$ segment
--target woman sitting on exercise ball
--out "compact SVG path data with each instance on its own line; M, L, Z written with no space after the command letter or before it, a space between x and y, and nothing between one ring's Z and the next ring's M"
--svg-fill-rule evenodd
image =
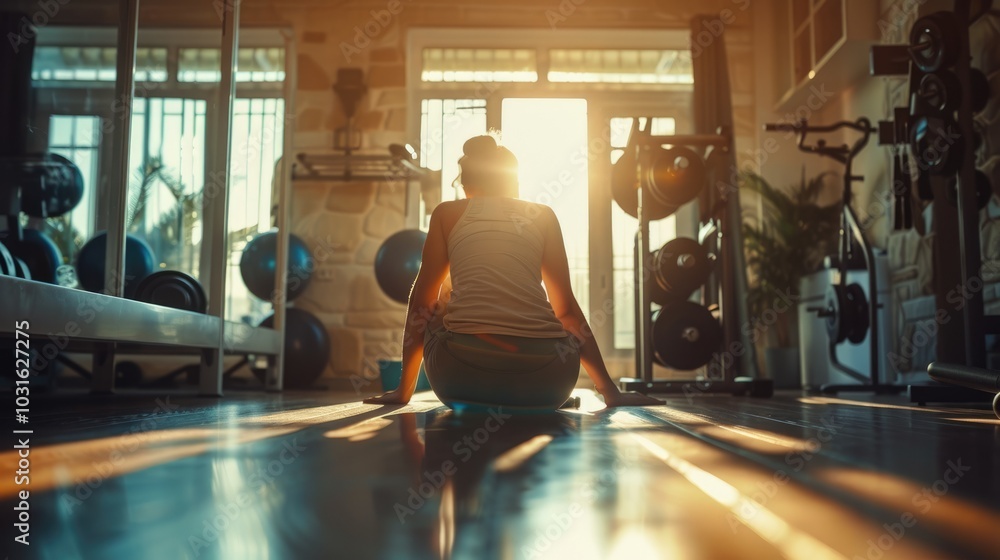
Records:
M554 410L566 403L576 383L581 362L608 406L655 405L663 402L637 393L622 393L612 381L586 319L571 289L567 257L559 224L552 208L518 199L517 158L491 136L477 136L465 142L459 180L467 199L440 203L432 213L420 269L410 294L403 341L402 379L398 389L364 401L370 403L407 403L414 392L422 359L429 383L438 397L451 408L502 406L509 409ZM451 288L444 286L450 273Z

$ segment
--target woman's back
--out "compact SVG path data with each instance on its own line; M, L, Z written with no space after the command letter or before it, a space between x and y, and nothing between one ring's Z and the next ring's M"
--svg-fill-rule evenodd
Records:
M461 212L446 238L452 285L452 290L443 324L451 332L478 334L498 334L537 338L553 338L567 336L562 323L556 318L542 285L541 269L545 239L544 227L540 226L545 208L533 203L507 197L477 197L454 203L453 212Z

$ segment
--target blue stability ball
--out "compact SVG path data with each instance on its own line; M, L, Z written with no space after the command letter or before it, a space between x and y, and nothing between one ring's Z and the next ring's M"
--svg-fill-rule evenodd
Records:
M289 307L286 311L284 366L284 387L291 389L302 389L310 386L321 376L329 360L331 343L328 332L323 324L318 318L306 311ZM273 328L274 318L273 313L260 324L264 327ZM259 378L264 377L256 372Z
M106 232L101 232L88 241L77 254L77 262L76 267L79 284L86 290L93 292L102 292L106 289L104 285L105 275L107 239ZM126 236L124 279L125 283L124 294L125 298L132 298L136 287L140 281L153 272L155 268L155 258L151 249L143 240L131 235Z
M275 294L275 277L277 268L276 255L278 236L277 231L270 231L258 235L245 246L240 263L240 270L244 283L252 294L263 300L272 300ZM314 268L314 261L308 246L298 236L290 235L289 242L286 301L291 301L304 293L310 281Z
M400 303L407 303L410 292L419 270L426 233L415 229L398 231L384 241L378 250L375 260L375 271L376 279L380 287L387 296Z

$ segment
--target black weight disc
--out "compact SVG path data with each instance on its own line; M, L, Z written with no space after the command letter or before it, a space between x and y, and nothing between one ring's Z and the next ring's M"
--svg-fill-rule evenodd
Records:
M617 162L612 166L611 181L611 193L613 198L622 210L634 218L637 218L639 178L636 157L633 149L629 147ZM650 221L660 220L672 214L677 210L676 206L666 205L653 196L646 196L644 200L645 212Z
M914 24L910 33L911 57L916 66L923 72L930 73L947 68L953 65L958 57L960 34L958 25L952 13L941 11L918 19Z
M686 299L706 281L712 270L714 262L706 249L694 239L679 237L668 242L654 253L652 264L656 283L667 300L659 303L664 304L671 300Z
M179 271L165 270L146 276L137 286L135 298L140 301L193 312L204 313L207 307L207 299L200 283L188 274Z
M656 156L651 167L648 171L648 181L653 198L667 207L679 207L695 199L705 187L707 182L707 177L704 163L701 157L690 149L682 147L674 147L669 149L663 150Z
M834 284L828 288L825 299L826 314L826 329L829 338L839 344L847 339L848 332L847 323L845 317L846 288L839 284Z
M869 305L863 288L858 283L852 283L846 287L845 294L846 300L845 309L849 307L852 309L847 322L847 339L854 344L860 344L866 338L870 326Z
M934 73L924 75L919 82L918 94L921 100L926 104L927 108L935 112L950 114L957 110L961 102L961 85L956 75L947 69Z
M723 334L721 325L706 308L690 301L679 301L663 307L657 312L653 322L651 335L654 352L660 363L668 367L679 370L693 370L706 365L719 350L722 342Z
M927 169L933 173L944 174L953 174L961 161L964 148L964 143L957 124L949 117L916 116L910 123L910 145L913 156L917 159L921 170Z

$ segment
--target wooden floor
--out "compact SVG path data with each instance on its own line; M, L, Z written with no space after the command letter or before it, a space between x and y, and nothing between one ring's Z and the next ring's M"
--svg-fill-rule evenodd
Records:
M454 415L425 392L406 407L363 405L350 396L327 393L233 394L218 400L144 393L111 397L57 396L33 401L30 465L30 547L12 543L11 522L17 488L11 476L17 457L9 446L1 453L4 547L11 558L132 560L139 559L497 559L847 559L1000 558L1000 424L988 409L914 407L898 396L859 401L788 393L765 401L730 397L673 398L663 407L607 410L586 391L583 409L541 416Z

